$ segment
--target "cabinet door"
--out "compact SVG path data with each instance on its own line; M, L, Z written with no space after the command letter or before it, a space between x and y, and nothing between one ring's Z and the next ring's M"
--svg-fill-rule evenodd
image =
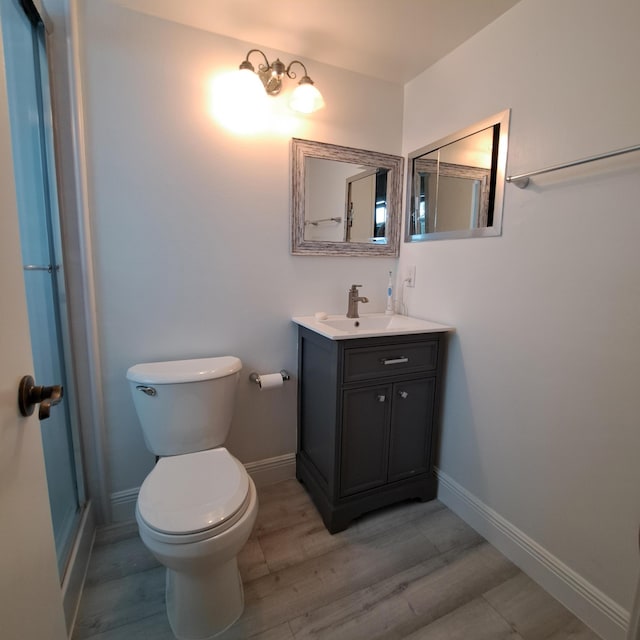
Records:
M389 425L390 419L389 411L392 388L389 384L380 386L361 388L344 391L343 397L341 457L340 495L344 496L369 489L387 483Z
M393 384L393 394L389 454L388 480L393 481L424 473L430 469L431 443L435 394L435 378L431 377Z

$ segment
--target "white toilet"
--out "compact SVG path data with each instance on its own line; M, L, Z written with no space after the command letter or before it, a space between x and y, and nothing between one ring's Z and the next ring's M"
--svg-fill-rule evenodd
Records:
M242 584L237 567L237 555L248 539L256 519L258 504L255 486L242 464L223 447L230 428L236 388L242 364L237 357L226 356L213 358L139 364L129 368L127 376L147 447L160 458L141 486L136 507L136 516L140 536L145 545L166 568L166 601L168 618L174 634L179 640L203 640L215 637L234 623L241 615L244 604Z

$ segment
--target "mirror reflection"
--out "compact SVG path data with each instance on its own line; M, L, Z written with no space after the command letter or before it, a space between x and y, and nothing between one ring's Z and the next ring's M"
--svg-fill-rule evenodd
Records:
M292 253L322 255L380 255L397 256L399 247L402 168L404 160L398 156L297 139L292 140Z
M410 241L497 235L501 234L502 198L504 187L509 111L507 110L495 116L416 151L409 155L408 207L405 240Z
M325 241L379 243L386 243L387 193L387 183L388 169L315 158L307 158L305 169L305 219L304 240L309 241Z

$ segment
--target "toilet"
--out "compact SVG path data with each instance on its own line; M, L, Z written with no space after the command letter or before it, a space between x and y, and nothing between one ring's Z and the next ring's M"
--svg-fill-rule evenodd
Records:
M258 503L255 486L242 464L223 447L230 429L236 388L242 364L238 357L224 356L198 359L137 364L126 372L147 448L160 458L140 487L136 508L136 518L142 542L166 569L166 608L172 631L178 640L204 640L216 637L239 619L244 607L243 587L237 566L237 555L249 538L257 515Z

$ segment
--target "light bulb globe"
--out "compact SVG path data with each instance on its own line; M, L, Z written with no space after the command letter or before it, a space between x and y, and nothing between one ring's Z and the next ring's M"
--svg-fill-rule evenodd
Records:
M324 99L319 91L306 76L295 89L292 94L289 104L293 110L305 114L309 114L323 108L325 105Z

